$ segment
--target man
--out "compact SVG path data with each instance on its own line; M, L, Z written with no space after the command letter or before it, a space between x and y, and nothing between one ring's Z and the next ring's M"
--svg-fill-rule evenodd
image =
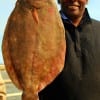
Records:
M60 0L61 8L60 14L61 14L62 21L63 21L66 32L65 31L66 37L66 43L67 47L66 54L65 65L63 70L61 74L48 86L42 91L39 93L40 99L41 100L100 100L100 56L100 22L93 19L89 17L88 11L86 7L88 0Z

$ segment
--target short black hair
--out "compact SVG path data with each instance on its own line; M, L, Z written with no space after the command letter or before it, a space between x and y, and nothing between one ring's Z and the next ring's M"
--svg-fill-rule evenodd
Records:
M58 4L60 4L60 0L58 0Z

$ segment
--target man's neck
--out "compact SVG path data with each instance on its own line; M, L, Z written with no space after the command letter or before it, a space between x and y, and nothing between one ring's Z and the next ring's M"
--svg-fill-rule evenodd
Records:
M79 25L82 18L82 16L77 18L71 18L70 16L70 19L73 25L76 27Z

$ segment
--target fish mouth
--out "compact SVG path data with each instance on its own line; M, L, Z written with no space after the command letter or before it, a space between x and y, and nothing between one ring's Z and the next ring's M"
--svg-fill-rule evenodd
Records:
M37 4L38 7L38 4L42 3L40 4L47 2L47 0L27 0L27 2L28 2L32 5Z
M25 0L25 2L29 5L34 7L32 8L40 8L44 6L46 4L47 0Z

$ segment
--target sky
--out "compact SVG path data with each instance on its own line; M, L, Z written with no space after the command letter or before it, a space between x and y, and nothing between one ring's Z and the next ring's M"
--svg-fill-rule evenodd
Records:
M15 4L16 0L0 0L0 64L3 64L3 61L1 49L2 40L5 28L8 18L10 15L15 6ZM100 8L100 0L89 0L88 3L88 5L86 6L88 9L89 13L91 17L100 21L100 10L99 12ZM59 10L60 8L59 4L58 6L57 4L58 8Z

